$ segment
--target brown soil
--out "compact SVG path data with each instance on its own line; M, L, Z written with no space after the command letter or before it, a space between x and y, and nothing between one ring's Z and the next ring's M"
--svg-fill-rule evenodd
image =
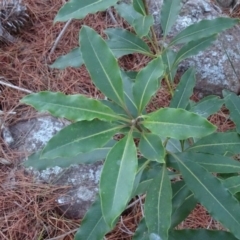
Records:
M65 23L59 23L53 24L53 20L59 9L65 1L53 0L44 1L40 0L25 0L24 2L28 7L31 14L31 23L21 34L15 44L0 47L0 80L34 92L38 92L43 90L60 91L67 94L74 94L79 93L94 97L101 97L101 95L91 82L88 74L85 68L69 68L65 70L59 70L48 68L50 64L59 56L65 54L78 45L78 38L79 30L83 24L90 26L102 34L104 29L108 27L116 27L107 13L101 13L90 15L80 22L73 20L51 56L50 52ZM61 239L68 240L73 239L73 234L80 224L80 220L72 220L66 219L58 214L56 199L59 195L64 193L67 189L41 184L35 184L31 176L24 174L22 169L18 167L18 157L22 154L8 148L1 138L0 143L0 158L6 159L9 163L8 165L0 164L0 239L12 240L54 239L58 236L64 235ZM34 117L37 113L30 107L19 104L19 100L27 94L15 89L0 85L0 108L4 113L4 124L8 126L22 120ZM136 225L141 217L141 209L138 203L128 213L124 214L123 218L112 232L106 236L108 240L131 239L131 232L135 231ZM213 221L203 207L198 206L179 227L190 228L201 228L206 227L216 229L221 229L220 225ZM148 59L139 55L132 55L120 59L121 66L130 70L138 70L147 63ZM170 97L164 82L163 87L149 105L149 111L164 106L168 105ZM234 127L228 119L228 112L224 109L210 118L218 127L221 132ZM118 22L118 26L128 27L119 17L115 16ZM14 115L8 113L15 110ZM234 14L240 15L240 11ZM194 95L193 99L198 100Z

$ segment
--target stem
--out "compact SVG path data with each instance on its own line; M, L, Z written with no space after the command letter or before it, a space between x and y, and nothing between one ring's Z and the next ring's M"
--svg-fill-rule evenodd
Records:
M132 120L121 116L119 115L117 115L116 118L117 119L124 122L129 123L131 123Z
M155 32L153 28L153 26L151 26L150 29L152 36L152 40L154 41L151 41L151 43L153 47L156 52L157 55L159 52L159 50L157 38ZM147 0L143 0L144 7L146 12L146 15L149 15L149 9L147 4Z
M147 37L151 44L156 54L157 52L158 54L158 50L155 45L152 39L148 34Z
M172 98L173 96L173 90L170 82L168 76L165 76L165 80L167 84L169 91L171 95Z

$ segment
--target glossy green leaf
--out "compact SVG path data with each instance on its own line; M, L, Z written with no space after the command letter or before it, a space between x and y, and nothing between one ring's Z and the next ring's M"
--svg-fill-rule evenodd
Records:
M181 108L185 109L187 106L189 102L189 98L191 97L193 93L193 89L195 85L196 81L195 76L195 72L194 68L189 68L184 74L181 78L180 82L174 92L173 98L172 98L170 103L170 107L175 108Z
M212 133L216 130L216 127L206 120L206 119L199 116L197 114L191 113L185 110L181 109L165 108L161 109L147 115L145 120L143 121L143 125L150 130L153 134L157 134L162 137L170 137L181 140L193 137L199 138L208 135Z
M194 144L194 145L187 149L187 151L191 151L198 152L216 154L221 154L223 155L229 152L229 153L234 154L239 154L240 152L240 136L235 132L228 132L222 133L224 132L217 132L219 133L214 133L201 139Z
M233 173L240 172L240 162L237 161L229 157L218 155L214 155L202 153L188 152L184 152L180 153L175 154L184 161L192 161L197 163L203 167L210 172L219 173ZM170 155L167 160L168 164L169 167L173 167L174 169L178 169L177 160L173 157Z
M234 19L222 17L217 18L209 20L203 20L197 23L191 25L182 31L175 37L172 40L170 44L171 45L185 43L187 43L191 41L194 41L211 36L211 35L219 33L227 29L232 27L238 23L239 21L238 19Z
M137 159L137 154L136 147L132 137L130 133L122 139L112 148L108 154L104 164L100 181L100 194L102 207L102 211L104 218L106 222L109 226L113 226L113 223L122 212L125 208L130 198L133 188L136 173L138 164Z
M169 235L169 240L238 240L232 234L226 231L222 231L199 229L197 230L187 229L185 230L175 230L170 232Z
M141 179L139 184L137 188L133 194L133 197L137 195L145 194L147 190L148 190L151 183L153 179L154 178L158 175L161 170L161 164L157 163L159 162L151 161L145 168L142 173Z
M166 147L166 150L173 153L176 153L184 151L184 149L188 148L189 146L189 142L187 140L182 143L183 142L176 139L170 138L172 139L168 139Z
M131 81L134 82L135 82L136 77L138 73L139 72L133 71L121 71L125 73L123 74L126 74Z
M197 203L197 201L194 197L193 193L191 192L183 181L179 181L177 182L172 184L173 195L172 198L172 207L171 228L172 229L182 222L191 212L195 207Z
M109 28L104 31L107 35L109 39L109 40L106 41L108 46L112 51L114 54L114 56L118 58L122 56L134 53L138 53L149 56L152 56L151 51L146 43L137 36L130 32L126 30L118 28Z
M135 119L138 115L137 106L134 100L132 89L133 89L134 81L132 80L127 72L121 71L122 78L124 91L124 97L126 105L127 108L131 116L133 116Z
M108 107L113 111L114 111L115 114L117 114L122 117L129 118L129 117L126 112L125 112L123 108L122 108L114 102L107 100L99 100L100 102Z
M188 188L193 192L195 197L208 211L217 221L221 222L224 226L230 230L230 231L235 237L240 238L240 205L238 201L230 194L217 178L210 173L202 167L196 163L191 161L187 161L183 162L179 157L175 155L176 160L177 160L182 174Z
M125 106L124 101L123 90L123 86L122 82L120 69L117 61L113 54L108 47L105 41L92 29L86 26L83 26L80 32L80 38L81 50L85 65L90 74L92 80L96 86L98 88L109 98L121 106Z
M71 0L64 4L64 5L59 11L54 20L54 22L60 21L62 22L66 21L70 19L82 19L91 13L91 14L95 13L99 11L103 11L112 6L118 1L116 0L91 0L85 1L75 0Z
M240 176L234 176L236 177L232 177L228 178L222 182L223 184L233 195L239 192L240 192Z
M163 4L161 10L161 16L160 20L161 26L163 30L163 34L164 38L165 38L167 34L168 34L176 20L179 14L179 12L181 8L181 0L176 0L172 1L163 1Z
M137 9L135 10L133 5L131 4L127 4L123 2L114 6L120 16L123 18L132 26L139 37L142 37L147 35L150 29L150 28L153 24L154 20L153 21L153 16L149 15L142 14L143 9L139 9L143 6L139 6L142 4L141 1L139 3L135 4L135 8L137 5ZM140 13L137 11L138 9L141 13Z
M156 177L159 173L161 170L162 166L163 165L159 163L154 161L150 161L143 171L141 181L152 179Z
M175 65L173 65L175 61L177 53L170 49L166 49L163 53L162 55L162 59L164 64L166 67L165 74L168 75L172 83L174 80L177 69L177 66Z
M104 146L113 136L115 134L119 131L119 126L106 122L101 121L96 119L92 121L83 121L74 123L66 127L60 131L51 139L43 150L41 158L48 158L67 157L71 157L75 156L80 153L89 152L97 148Z
M144 133L146 134L142 134L139 144L139 149L141 153L145 158L156 161L162 163L164 163L165 151L164 147L163 147L161 138L157 135L149 133Z
M138 73L135 83L133 87L133 94L136 104L137 105L139 114L142 113L142 112L148 103L157 91L160 85L161 78L163 77L164 71L164 66L161 57L160 57L153 60L145 67Z
M204 98L203 99L192 106L189 111L193 112L201 116L206 118L215 113L221 108L224 102L225 101L221 99L217 96L208 96Z
M146 15L146 11L144 5L143 0L133 0L133 6L135 10L136 11L142 15L146 16L144 15Z
M162 240L168 240L168 233L171 223L171 218L172 206L171 202L172 196L172 192L170 180L168 176L168 171L164 165L161 170L157 176L153 180L150 186L146 197L144 210L146 222L148 229L149 234L156 234L161 236Z
M26 167L32 167L35 169L40 170L38 171L44 170L47 168L58 166L62 168L66 168L73 164L89 164L94 163L98 161L101 161L106 158L106 156L112 147L115 143L115 142L116 141L112 140L104 146L99 148L97 148L90 152L85 153L81 153L76 156L72 157L62 158L60 157L52 159L41 159L41 151L40 151L29 156L26 161L22 164Z
M142 17L142 14L135 10L133 5L132 4L128 4L123 2L120 3L115 5L114 7L119 15L123 18L132 26L134 25L134 20Z
M135 191L133 192L132 197L139 195L145 194L149 188L152 181L152 179L148 179L148 180L141 181Z
M21 102L32 106L36 109L41 112L45 112L46 111L50 113L56 117L64 118L75 121L88 120L92 120L96 118L101 120L110 121L119 119L117 115L108 107L103 104L99 101L91 98L88 98L83 95L78 94L76 95L66 95L60 92L51 92L45 91L28 95L21 100Z
M135 193L138 188L138 187L140 183L141 177L143 171L142 169L139 173L139 170L138 170L135 177L134 184L131 196L130 198L137 196L135 194Z
M133 25L136 32L139 37L143 37L147 35L148 35L149 31L150 31L150 27L153 25L154 21L153 16L149 15L147 16L143 16L139 18L135 19Z
M54 63L50 65L50 68L63 69L67 68L68 67L72 67L77 68L84 64L82 57L82 55L79 47L75 48L67 54L62 56L61 56L54 61Z
M97 198L88 211L81 222L81 225L74 238L74 240L96 240L103 239L103 238L107 232L108 233L111 229L105 222L103 217L102 215L100 199L98 195Z
M239 96L238 96L234 93L228 93L224 98L226 107L230 110L230 116L233 122L235 123L237 132L240 134L240 100Z
M178 65L181 61L189 57L196 55L201 51L205 50L207 48L212 45L213 42L217 39L217 35L212 35L212 36L204 38L199 39L195 41L191 41L183 46L178 52L176 58L175 62L174 64Z

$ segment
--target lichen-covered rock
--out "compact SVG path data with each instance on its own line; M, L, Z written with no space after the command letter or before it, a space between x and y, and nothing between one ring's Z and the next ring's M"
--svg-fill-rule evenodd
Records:
M101 162L97 162L92 164L73 165L65 169L59 167L47 168L46 170L40 171L30 169L26 169L27 172L32 172L37 182L52 184L63 186L68 186L70 187L64 196L60 196L57 200L60 206L59 208L66 218L83 218L83 217L95 199L98 189L100 175L103 163ZM14 125L9 128L15 142L11 146L20 151L24 151L28 155L33 152L36 152L42 149L53 136L63 128L69 124L70 122L66 120L60 119L50 116L39 116L41 117L34 118L27 121L22 121Z
M196 67L197 77L197 82L196 87L203 95L214 94L221 95L221 90L226 89L238 93L240 89L240 68L238 67L240 64L240 26L236 26L220 34L217 41L213 45L203 52L201 52L196 56L190 58L182 62L179 67L179 71L183 72L191 66ZM182 30L194 23L196 23L204 19L212 19L224 16L222 13L220 8L215 5L209 0L186 0L182 2L182 8L176 22L168 36L168 41ZM158 36L161 37L161 30L159 22L160 16L160 10L164 0L148 0L149 8L155 19L155 29Z

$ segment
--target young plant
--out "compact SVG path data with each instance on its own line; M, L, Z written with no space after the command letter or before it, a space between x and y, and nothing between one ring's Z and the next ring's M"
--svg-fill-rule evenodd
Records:
M75 236L75 240L102 240L105 234L113 229L119 217L133 197L145 198L143 216L132 239L137 240L142 239L206 239L229 240L240 239L240 208L238 195L240 179L240 163L232 158L240 152L240 98L233 93L225 92L223 100L215 96L209 96L197 103L192 103L189 99L192 94L195 83L195 72L192 67L183 75L174 93L172 85L178 64L184 59L205 49L216 39L216 34L239 23L236 19L221 18L201 21L188 27L177 35L166 46L166 37L176 19L180 9L181 0L165 0L161 12L161 23L165 45L160 47L153 30L153 18L148 13L145 1L135 0L129 5L124 3L116 4L117 0L98 1L70 0L60 10L54 21L66 21L72 18L84 18L87 14L106 9L113 5L115 9L133 28L135 33L119 28L109 29L105 31L109 39L105 40L92 29L86 26L82 26L79 37L80 46L65 56L58 59L51 67L65 68L70 65L76 67L84 63L95 85L105 95L107 100L99 100L88 98L83 95L67 95L47 91L29 95L23 98L21 102L31 105L39 111L47 111L54 116L68 119L73 122L53 137L42 151L33 155L25 162L25 166L32 166L40 170L54 166L67 167L71 164L91 163L100 160L105 159L100 180L99 194L84 218L78 231ZM206 229L186 230L175 230L176 226L183 221L194 208L199 201L214 218L230 231L211 231ZM224 102L230 111L230 116L236 125L236 130L224 133L216 131L216 127L206 119L220 109ZM139 53L153 58L148 64L138 72L127 72L119 67L117 58L131 53ZM170 106L151 113L146 113L146 107L161 86L162 78L167 82L172 96ZM174 52L171 47L178 44L183 45L178 52ZM121 138L117 141L112 139L117 135ZM151 46L144 43L145 38L149 41ZM236 176L225 179L226 174ZM139 140L138 144L135 143L135 138Z

